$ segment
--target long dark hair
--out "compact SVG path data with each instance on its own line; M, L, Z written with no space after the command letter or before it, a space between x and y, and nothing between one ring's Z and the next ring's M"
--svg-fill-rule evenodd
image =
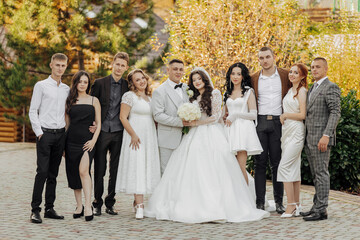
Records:
M197 98L200 94L200 93L195 87L193 83L193 77L195 74L199 74L201 78L205 85L205 87L204 85L205 90L201 97L201 99L199 103L201 109L206 112L207 115L210 116L212 115L211 99L212 93L213 88L210 83L211 79L208 79L207 75L202 71L201 70L197 70L190 73L188 84L189 88L194 92L194 95L189 99L191 103L192 102L197 99Z
M90 87L90 78L91 80L89 73L85 72L87 71L80 70L73 76L72 80L72 84L69 95L66 100L66 113L70 114L69 113L70 109L72 105L76 104L76 103L78 100L78 94L77 85L79 84L80 80L80 79L83 75L87 76L88 80L88 85L86 91L87 95L89 93Z
M303 77L301 81L300 81L298 86L296 90L297 91L293 98L295 98L298 94L301 87L305 87L306 89L308 88L307 81L308 70L306 66L304 64L300 63L294 63L290 68L294 66L297 66L299 70L299 74ZM291 85L292 87L292 82Z
M230 66L226 74L226 79L224 100L225 104L226 102L226 101L232 93L233 89L234 89L234 85L231 81L230 76L232 72L235 67L239 67L241 70L242 80L241 84L242 94L244 95L246 90L250 88L252 88L251 81L251 77L250 77L248 68L242 63L241 62L237 62Z

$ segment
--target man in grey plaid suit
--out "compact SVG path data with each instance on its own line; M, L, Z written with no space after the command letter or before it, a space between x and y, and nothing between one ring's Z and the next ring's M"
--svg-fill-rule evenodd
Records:
M330 186L330 177L328 169L331 146L335 146L336 136L336 128L340 115L340 88L334 83L330 82L327 76L328 67L327 62L324 58L319 57L314 59L311 65L311 71L315 81L314 85L309 89L307 100L307 111L305 123L306 132L305 149L310 166L315 188L315 194L313 200L313 205L310 211L301 213L305 221L314 221L327 219L327 213L326 209L328 205L328 198Z

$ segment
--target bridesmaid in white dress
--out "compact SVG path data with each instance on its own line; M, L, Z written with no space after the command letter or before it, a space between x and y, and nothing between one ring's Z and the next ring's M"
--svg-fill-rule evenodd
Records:
M230 151L237 156L236 157L247 183L249 184L248 175L246 169L246 163L248 155L258 155L263 151L261 144L258 138L254 122L257 120L257 114L256 101L254 91L251 87L251 80L248 68L242 63L238 62L230 66L226 75L226 90L224 99L225 105L225 111L227 115L225 122L225 132L229 143Z
M143 218L143 195L152 193L152 192L160 180L160 164L155 126L150 105L151 98L150 97L151 92L149 84L149 78L141 69L135 69L128 74L128 78L130 91L123 95L121 106L120 119L125 129L123 139L116 183L116 192L124 192L128 194L134 194L134 206L136 210L136 218L139 219Z
M284 113L279 117L282 124L282 136L281 141L282 155L278 169L277 181L283 182L287 197L287 207L285 212L280 217L286 217L299 216L301 206L300 205L300 195L301 175L300 171L301 165L301 153L304 145L305 135L305 129L303 121L306 115L307 76L308 72L307 68L304 64L298 63L290 67L289 76L292 86L283 100L283 107Z

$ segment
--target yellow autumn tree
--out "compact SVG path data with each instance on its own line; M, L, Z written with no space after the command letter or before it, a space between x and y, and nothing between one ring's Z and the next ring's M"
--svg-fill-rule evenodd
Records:
M203 66L209 71L217 88L224 84L227 68L232 64L238 61L245 63L251 71L259 69L257 55L260 48L267 45L272 48L276 54L278 66L287 66L301 59L306 61L308 55L306 50L308 46L307 31L307 17L299 13L299 8L295 0L260 0L256 1L250 0L177 0L176 7L168 24L170 36L169 42L172 47L165 61L171 58L178 58L184 60L189 66Z
M347 95L350 90L353 89L357 91L357 98L360 99L360 80L359 82L360 74L360 16L350 16L346 13L341 13L340 17L320 26L320 34L315 36L311 44L311 50L315 56L321 56L327 59L329 68L328 73L329 78L341 88L343 95Z

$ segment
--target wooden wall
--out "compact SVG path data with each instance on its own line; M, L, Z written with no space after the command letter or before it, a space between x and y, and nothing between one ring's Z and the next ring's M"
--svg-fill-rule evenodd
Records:
M22 142L23 140L23 126L14 121L10 121L6 118L4 116L4 112L8 113L23 114L20 112L18 112L12 109L7 109L0 106L0 142ZM35 142L36 140L35 134L33 132L30 126L26 126L25 129L25 141L28 142Z

